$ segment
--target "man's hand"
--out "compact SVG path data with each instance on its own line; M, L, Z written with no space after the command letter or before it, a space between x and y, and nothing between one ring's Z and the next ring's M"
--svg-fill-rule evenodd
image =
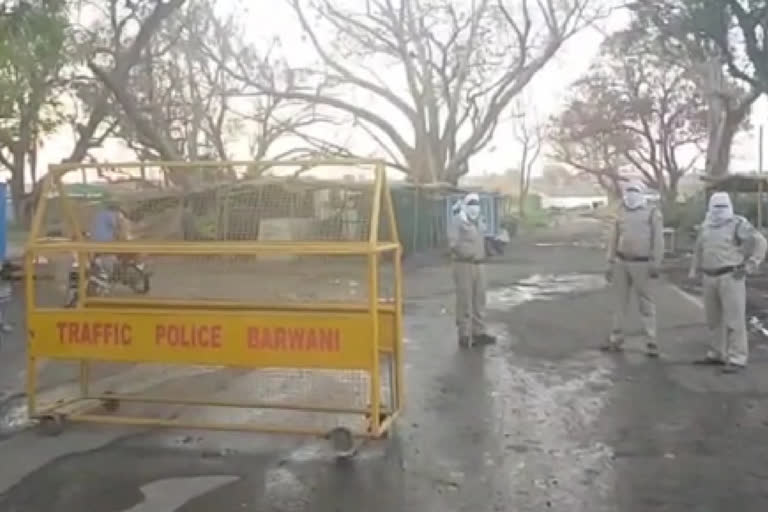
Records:
M688 275L688 279L692 281L697 279L697 273L695 269L690 269Z
M758 263L752 259L748 259L745 263L745 267L744 268L747 275L751 275L756 273L758 269Z
M605 272L605 278L608 283L612 283L614 275L613 268L611 265Z

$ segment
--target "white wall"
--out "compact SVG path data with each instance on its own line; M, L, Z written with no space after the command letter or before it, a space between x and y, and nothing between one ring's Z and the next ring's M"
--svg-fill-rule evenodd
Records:
M591 207L593 203L598 203L602 205L608 205L608 200L607 196L542 196L542 208L562 208L566 209L570 208Z

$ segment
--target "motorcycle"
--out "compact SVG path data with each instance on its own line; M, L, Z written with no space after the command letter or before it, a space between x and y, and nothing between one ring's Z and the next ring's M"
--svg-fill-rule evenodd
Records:
M111 267L105 263L102 256L97 256L91 259L86 274L87 279L86 290L86 297L102 297L110 295L115 285L120 284L126 286L136 293L144 295L150 292L151 274L145 262L135 255L119 255ZM77 304L79 287L79 259L75 256L69 272L67 306L72 308Z

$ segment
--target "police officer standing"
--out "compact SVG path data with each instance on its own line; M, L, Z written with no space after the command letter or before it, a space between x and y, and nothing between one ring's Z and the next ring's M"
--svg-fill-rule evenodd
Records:
M699 232L689 273L691 280L697 277L699 270L703 275L703 291L706 320L712 334L712 344L704 359L695 362L699 364L724 365L723 373L736 373L746 367L749 353L746 320L746 275L756 272L760 263L764 260L768 244L764 236L743 217L734 215L732 203L729 195L724 192L716 192L710 197L707 214Z
M485 241L483 230L483 221L480 214L480 204L478 194L470 193L465 197L460 209L454 216L449 240L453 263L454 278L456 293L456 320L459 346L465 348L474 345L486 345L495 343L496 339L487 333L485 322L486 288L483 264L486 256Z
M658 357L659 353L657 341L656 308L651 294L652 280L658 278L664 252L663 219L659 209L648 204L644 192L643 183L633 180L625 188L622 203L608 243L608 255L609 269L606 275L607 279L613 283L617 302L613 317L612 329L608 340L601 349L608 351L621 351L624 340L624 324L632 294L637 295L646 344L646 352L649 357Z

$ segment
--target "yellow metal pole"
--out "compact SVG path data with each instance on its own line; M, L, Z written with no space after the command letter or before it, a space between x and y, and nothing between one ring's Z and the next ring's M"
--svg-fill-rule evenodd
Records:
M373 200L371 210L370 223L369 242L372 249L378 242L379 224L380 220L383 190L384 173L381 165L375 165L375 181L373 194Z
M37 373L37 367L34 348L32 347L35 327L32 321L32 314L36 309L35 270L35 261L36 251L32 248L37 240L41 235L41 229L47 207L47 202L52 186L52 177L49 166L49 173L43 181L36 209L30 228L30 232L24 259L25 263L25 290L27 326L31 333L27 340L27 365L26 388L28 415L33 417L36 413Z
M383 190L383 169L381 165L376 165L373 203L371 211L371 222L369 238L370 251L368 257L369 307L369 313L371 333L371 366L370 389L370 404L371 414L369 427L371 432L378 432L380 425L381 372L379 355L379 318L378 314L379 294L379 265L380 255L373 251L378 243L378 231L380 219Z
M378 433L380 421L380 408L381 386L379 354L379 329L378 306L378 261L379 257L376 253L368 255L369 289L369 312L371 335L371 362L370 395L370 410L371 414L370 423L370 430Z
M83 242L84 240L82 229L71 201L67 195L61 182L61 175L55 177L60 202L63 211L70 224L71 237L78 242ZM83 251L77 251L76 256L78 263L78 298L76 306L80 308L84 307L86 298L87 282L88 255ZM89 377L90 373L89 362L86 360L79 360L79 382L81 397L86 397L89 393Z
M40 236L40 232L47 206L47 200L51 190L52 184L52 175L49 173L44 180L41 189L36 210L30 227L30 234L28 242L30 244L34 243Z
M395 370L395 396L398 402L392 406L396 412L401 409L403 405L404 394L403 369L404 353L403 338L404 334L403 329L403 297L402 274L402 248L398 248L395 252L394 268L395 272L395 333L396 339L394 340L393 347Z
M380 252L393 249L397 246L392 243L383 243L371 245L369 241L347 242L340 244L336 242L280 242L248 241L182 242L178 241L168 242L145 242L139 241L103 242L37 241L29 245L37 251L69 251L100 252L117 254L140 253L170 255L220 255L224 254L241 255L251 255L255 253L297 254L310 255L358 255L372 252Z
M35 331L34 332L35 325L30 322L31 316L31 312L35 309L36 303L36 298L34 282L34 252L27 250L25 256L25 276L27 323L30 334L27 340L27 363L26 388L28 415L31 417L35 415L36 407L36 377L37 368L35 356L35 351L33 347Z
M386 179L386 173L382 173L383 183L384 205L390 230L389 235L389 240L396 243L397 247L394 252L395 305L395 339L393 345L393 355L395 367L395 382L391 384L395 387L395 396L398 402L392 406L395 411L402 408L404 397L403 363L404 359L403 334L403 295L402 272L402 258L403 252L400 244L395 211L390 189Z

